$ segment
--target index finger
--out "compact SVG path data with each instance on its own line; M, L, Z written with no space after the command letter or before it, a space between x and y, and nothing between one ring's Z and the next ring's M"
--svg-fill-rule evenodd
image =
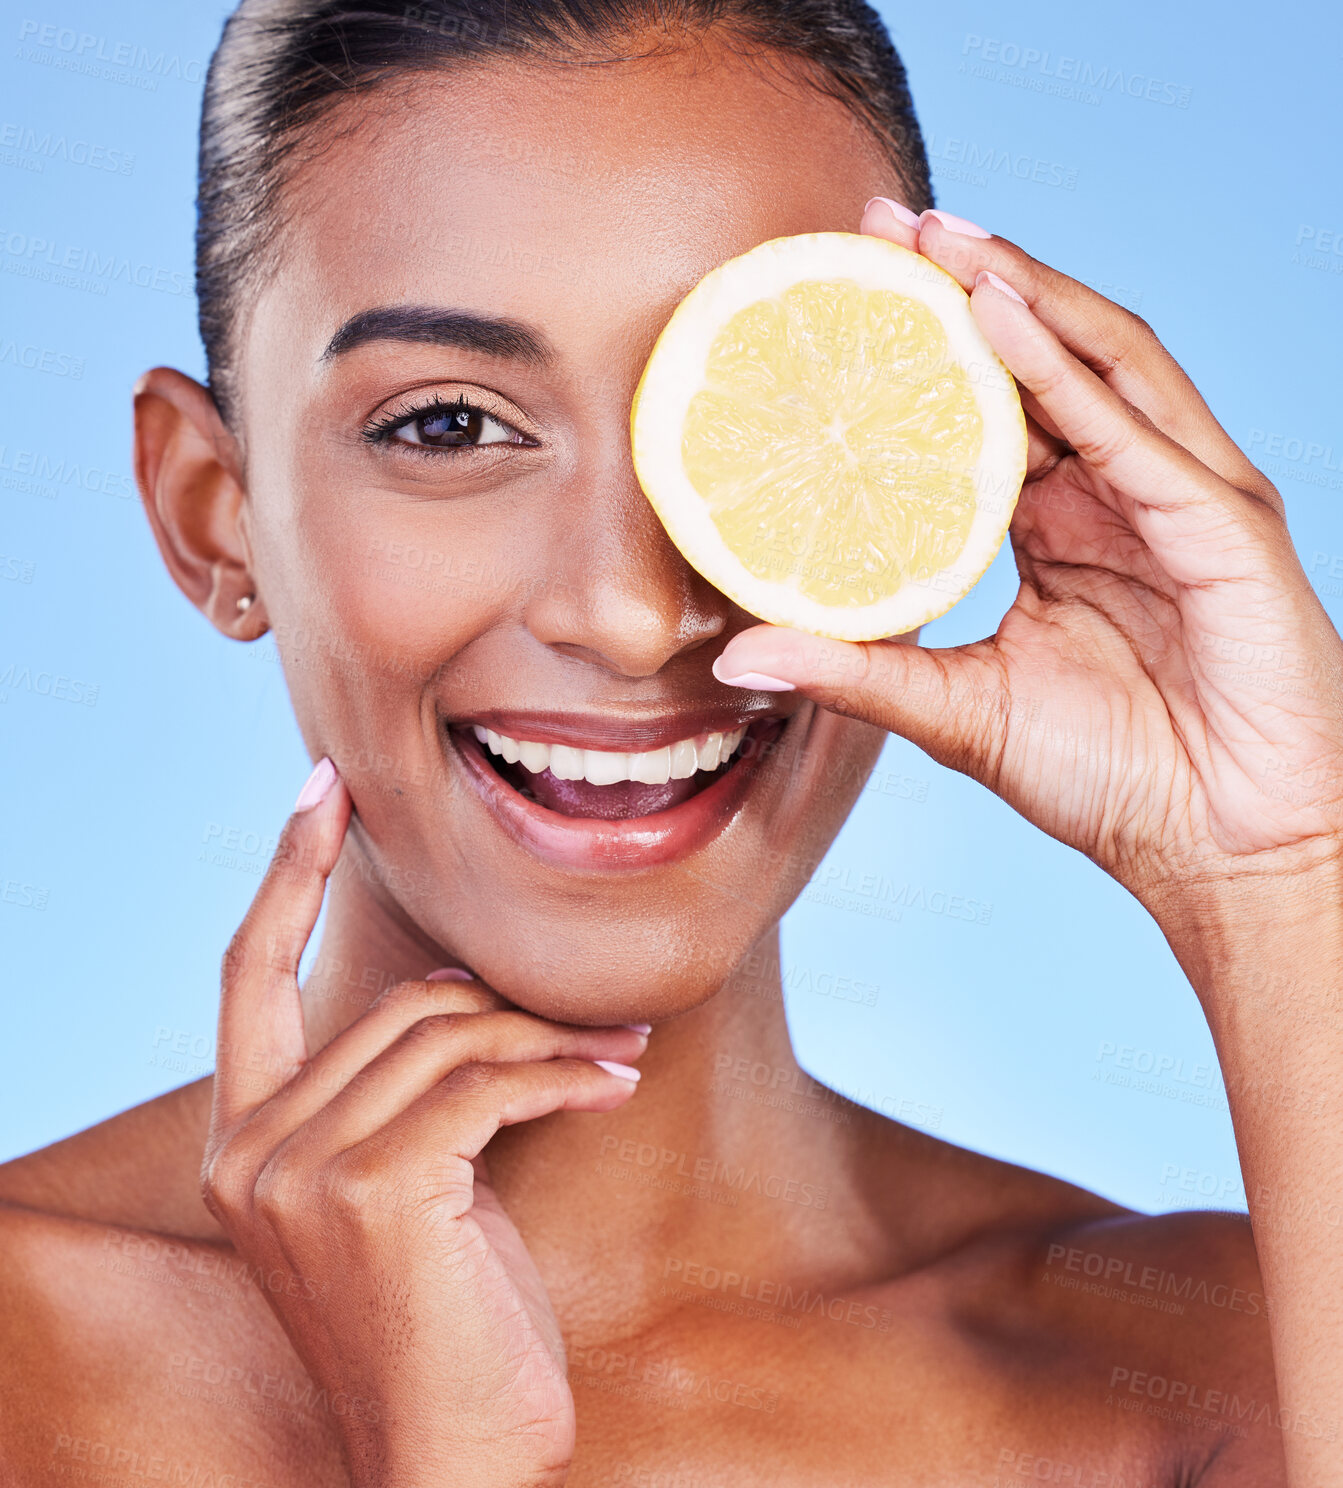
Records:
M310 776L280 837L272 861L252 903L223 958L211 1129L213 1135L229 1130L277 1092L307 1059L298 981L299 962L318 918L328 878L338 860L351 812L350 796L330 759L323 758Z
M1023 297L1031 309L1073 355L1162 430L1222 478L1261 497L1270 485L1216 420L1195 385L1145 321L1097 291L1030 256L1018 246L949 213L928 211L922 215L918 250L956 277L969 294L981 269L998 274Z

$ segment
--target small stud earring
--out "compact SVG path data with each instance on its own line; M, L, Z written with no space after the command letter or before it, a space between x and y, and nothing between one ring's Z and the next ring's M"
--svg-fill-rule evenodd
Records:
M251 595L246 595L239 598L236 602L236 607L239 613L244 613L249 610L254 600L255 596Z

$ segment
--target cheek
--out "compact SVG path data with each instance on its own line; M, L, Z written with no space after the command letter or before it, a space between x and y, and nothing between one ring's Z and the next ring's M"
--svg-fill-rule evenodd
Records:
M824 740L808 753L796 787L806 795L806 812L796 834L813 849L809 860L813 867L829 848L861 794L888 736L886 731L866 722L824 713Z
M395 752L408 728L420 730L431 698L457 692L465 674L461 657L479 637L500 627L526 583L524 551L483 502L416 497L342 484L339 471L313 466L296 473L287 490L265 490L254 497L259 568L269 614L305 740L337 756Z

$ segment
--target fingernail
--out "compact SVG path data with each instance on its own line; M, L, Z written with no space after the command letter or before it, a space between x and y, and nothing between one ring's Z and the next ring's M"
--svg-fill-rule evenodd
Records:
M328 757L323 757L313 770L299 793L293 809L295 813L305 812L317 806L327 795L338 778L335 766Z
M640 1023L636 1024L622 1025L630 1030L645 1036L651 1034L652 1029L652 1025L648 1023Z
M795 690L795 684L763 674L754 672L746 672L733 676L717 678L726 685L762 691L770 691L779 692Z
M990 271L982 270L977 274L975 281L975 288L986 283L999 292L1020 304L1026 305L1024 298L999 276Z
M714 660L712 669L715 678L726 685L763 691L778 692L795 690L795 684L757 672L748 671L726 676L720 669L721 657Z
M473 979L472 974L464 969L457 967L447 967L430 972L424 979L428 981L464 981Z
M993 235L967 219L936 209L930 209L921 214L920 224L924 218L931 217L948 231L973 238L988 239Z
M594 1063L608 1072L623 1079L636 1083L641 1079L640 1072L636 1069L613 1061L601 1060L595 1060Z
M875 196L867 202L864 209L864 216L876 205L880 204L890 211L898 223L909 227L918 228L920 219L918 215L900 203L892 199L880 196Z

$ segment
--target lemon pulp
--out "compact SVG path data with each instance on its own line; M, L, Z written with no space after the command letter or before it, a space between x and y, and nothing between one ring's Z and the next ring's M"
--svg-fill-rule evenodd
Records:
M722 538L748 571L765 582L793 582L801 593L827 606L869 605L894 593L911 577L925 578L949 566L963 552L975 511L973 471L983 446L983 424L966 369L951 360L941 323L925 305L894 291L863 288L854 281L800 281L777 298L761 300L736 313L717 336L706 360L703 388L693 396L683 425L682 456L686 475L705 503Z

